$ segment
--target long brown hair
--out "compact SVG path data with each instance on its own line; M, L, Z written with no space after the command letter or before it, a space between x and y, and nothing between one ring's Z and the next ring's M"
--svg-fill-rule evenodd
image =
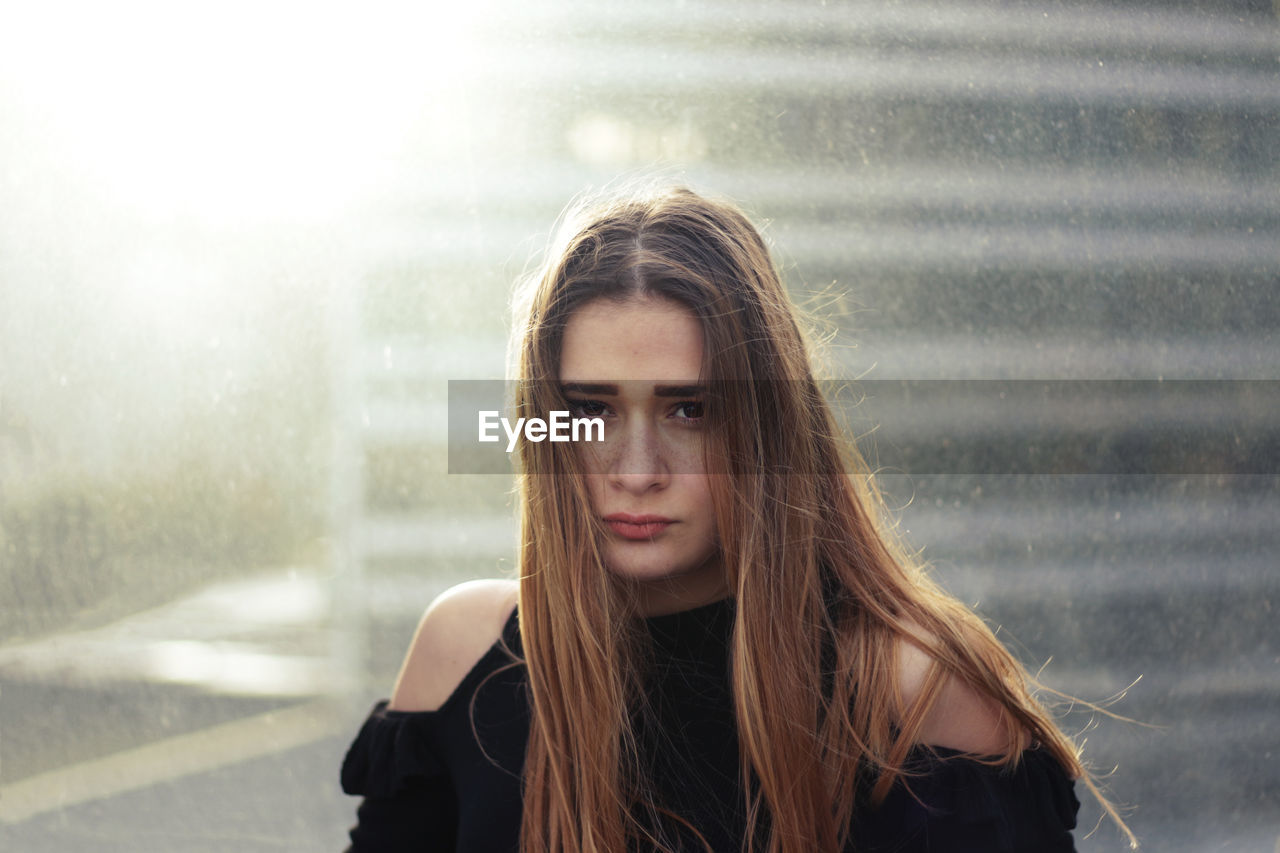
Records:
M949 674L1003 707L1007 752L986 760L1013 765L1027 733L1071 775L1093 788L1074 746L1032 694L1027 673L976 615L937 586L893 540L878 515L881 501L854 448L844 439L812 374L809 352L783 285L760 235L739 208L680 188L655 188L581 206L566 216L543 264L525 286L518 327L516 415L540 418L565 405L558 389L561 344L568 317L588 301L652 295L676 301L695 314L703 331L708 448L717 523L727 581L736 602L730 664L751 848L783 853L840 850L846 841L863 774L878 774L870 799L879 802L905 773L904 762ZM557 443L521 443L521 533L519 617L531 691L532 720L524 774L523 851L621 851L638 841L664 848L654 818L661 812L643 778L632 709L643 705L634 601L604 567L601 539L576 453ZM896 718L891 711L901 693L896 654L902 640L923 648L934 662L914 703Z

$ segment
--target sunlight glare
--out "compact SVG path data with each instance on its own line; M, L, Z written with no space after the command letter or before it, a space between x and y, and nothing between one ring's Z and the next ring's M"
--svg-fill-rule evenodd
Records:
M196 6L141 0L113 4L67 3L28 4L0 44L0 91L16 95L47 129L59 167L106 193L110 200L152 217L193 216L206 221L304 220L334 213L372 190L400 152L413 120L427 103L438 114L440 102L458 99L457 86L473 60L472 29L474 5L385 1L358 5L287 2L238 2Z

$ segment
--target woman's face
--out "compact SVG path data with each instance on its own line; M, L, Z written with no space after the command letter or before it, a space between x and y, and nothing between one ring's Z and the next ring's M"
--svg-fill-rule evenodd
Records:
M610 571L637 584L642 609L650 615L686 609L724 597L726 590L709 479L703 455L704 432L700 378L703 355L703 335L695 315L678 303L658 297L637 297L622 303L600 299L585 304L570 317L565 329L561 359L561 389L575 417L602 417L605 422L604 441L576 444L585 464L592 508L606 526L605 558Z

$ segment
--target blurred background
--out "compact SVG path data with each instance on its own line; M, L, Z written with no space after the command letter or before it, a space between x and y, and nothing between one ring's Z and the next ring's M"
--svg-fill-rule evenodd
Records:
M1280 396L1280 25L1273 0L965 0L961 2L367 2L83 3L4 4L0 20L0 844L5 850L256 851L341 849L356 806L337 790L338 763L370 703L388 693L417 618L436 593L459 580L514 572L511 482L505 476L448 474L445 446L447 381L502 377L511 284L538 254L559 211L576 194L636 173L663 175L740 201L767 233L792 292L827 339L825 376L890 380L1106 381L1070 427L1026 432L940 394L903 422L917 465L890 468L882 479L903 531L950 589L980 610L1043 681L1143 724L1064 705L1065 718L1148 850L1280 850L1280 658L1273 606L1280 588ZM1083 851L1124 850L1121 834L1086 799L1077 844ZM1030 447L1036 464L1008 473L1001 461ZM864 439L870 451L895 437L889 427ZM1153 417L1150 393L1177 388Z

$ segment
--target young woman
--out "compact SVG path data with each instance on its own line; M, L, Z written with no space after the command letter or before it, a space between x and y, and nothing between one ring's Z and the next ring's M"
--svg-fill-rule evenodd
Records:
M345 758L343 787L363 797L352 850L567 851L1070 851L1077 807L1073 778L1089 784L1073 746L1029 691L1027 674L975 615L932 583L893 543L877 519L878 499L816 385L794 312L760 235L736 207L680 189L661 189L595 203L567 216L558 239L524 295L518 354L517 416L545 418L557 409L605 420L604 441L520 444L520 580L465 583L436 599L424 616L389 702L377 706Z

